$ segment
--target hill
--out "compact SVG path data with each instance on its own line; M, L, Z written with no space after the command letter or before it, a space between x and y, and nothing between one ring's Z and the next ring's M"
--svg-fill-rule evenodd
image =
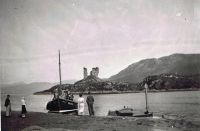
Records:
M90 83L93 82L93 83L96 82L101 82L105 81L103 80L98 77L93 75L90 75L86 77L86 78L79 81L75 82L75 85L82 84Z
M157 59L155 58L142 60L138 62L134 63L130 65L126 68L118 73L118 74L112 76L107 80L118 82L125 82L136 83L141 82L144 78L148 76L164 74L166 73L177 74L185 76L200 74L200 54L171 54L173 55L162 57Z
M35 94L46 94L53 93L56 88L59 88L63 90L68 90L74 93L80 93L78 92L87 93L88 91L92 91L92 93L109 93L136 92L143 91L144 89L144 85L146 82L149 86L149 91L170 91L189 90L200 90L200 75L184 76L176 74L160 74L162 75L157 75L149 76L145 78L140 82L136 84L126 82L122 82L100 81L94 80L94 77L89 77L85 79L79 81L74 84L68 84L56 85L52 87L51 88L40 92L36 92Z
M182 90L199 90L200 88L200 75L187 76L183 76L175 74L160 74L162 75L149 76L145 78L142 82L138 83L137 88L143 90L144 88L144 84L147 83L149 87L149 90L160 91L165 91Z
M137 91L137 89L136 84L121 82L112 82L103 80L98 77L91 75L89 75L89 76L84 79L83 79L79 81L75 82L75 84L68 84L56 85L54 86L49 89L42 91L34 93L35 94L46 94L53 93L56 88L59 88L63 90L70 90L72 92L77 93L81 92L83 93L87 93L88 91L92 91L94 93L115 93L122 92Z

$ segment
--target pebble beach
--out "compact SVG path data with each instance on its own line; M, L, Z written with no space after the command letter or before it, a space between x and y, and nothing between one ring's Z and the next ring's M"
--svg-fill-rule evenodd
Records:
M60 131L131 131L129 130L136 131L199 131L200 129L200 123L197 121L188 121L184 119L178 119L180 120L175 119L163 118L156 118L152 117L148 118L123 117L115 116L92 116L92 117L85 115L86 116L81 116L62 114L46 113L32 112L28 112L26 118L21 118L20 116L20 112L18 111L13 111L11 117L5 117L5 112L1 112L1 130L4 131Z

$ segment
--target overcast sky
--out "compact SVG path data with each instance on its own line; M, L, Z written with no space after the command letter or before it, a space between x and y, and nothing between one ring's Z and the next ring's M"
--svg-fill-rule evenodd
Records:
M100 70L100 78L107 78L117 73L129 65L142 59L156 57L156 58L174 53L200 53L200 0L0 0L0 62L1 83L26 82L36 82L38 81L55 82L59 81L58 74L58 50L61 49L62 75L63 80L72 79L81 79L83 76L83 67L87 67L89 71L93 67L99 66Z

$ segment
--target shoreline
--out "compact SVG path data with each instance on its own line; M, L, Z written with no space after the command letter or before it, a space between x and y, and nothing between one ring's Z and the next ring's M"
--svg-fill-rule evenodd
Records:
M100 91L98 91L94 92L96 91L91 91L91 94L97 95L110 94L120 94L135 93L142 93L145 91L141 90L143 91L123 91L119 92L121 91L116 92L110 91L102 91L104 92ZM148 90L148 93L153 93L168 92L172 92L187 91L200 91L200 89L198 88L194 88L190 89L179 89L163 90ZM33 95L50 95L53 93L49 92L41 93L39 92L35 92L37 93L33 93ZM73 94L79 95L77 94L82 93L83 95L87 95L89 93L85 92L70 92Z
M1 111L1 127L2 131L6 130L11 130L15 129L15 131L22 131L20 130L27 131L43 130L54 131L66 131L64 130L72 131L76 130L77 131L94 131L92 130L99 131L128 131L132 130L139 131L156 131L154 130L163 131L167 130L170 131L181 131L188 130L186 131L200 130L200 123L196 123L191 121L188 121L183 119L179 120L177 119L151 118L143 118L125 117L121 117L117 116L113 117L109 116L91 116L93 117L87 116L80 116L61 114L46 113L34 112L28 112L26 118L23 118L19 117L20 113L19 111L14 111L12 112L12 116L8 118L4 116L5 112Z

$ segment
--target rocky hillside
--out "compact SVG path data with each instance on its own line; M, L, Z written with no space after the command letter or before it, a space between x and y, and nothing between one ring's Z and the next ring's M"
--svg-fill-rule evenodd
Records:
M103 80L98 77L93 75L90 75L86 77L86 78L79 81L75 82L75 85L80 84L92 83L99 82L103 82Z
M60 85L53 86L53 87L47 90L46 90L39 92L34 93L37 94L44 94L53 93L54 90L59 87L63 90L70 90L72 92L83 92L87 93L88 91L92 91L94 93L116 93L121 92L136 91L138 90L136 86L136 84L121 82L115 82L105 81L95 76L94 76L91 75L86 78L76 82L75 84L64 84L60 86Z
M130 92L134 92L143 91L144 89L144 85L146 82L149 86L149 90L152 91L165 91L184 90L200 90L200 75L184 76L176 74L162 74L160 75L148 76L141 82L137 84L121 82L100 81L94 80L94 78L90 79L88 79L92 77L88 77L87 81L83 80L79 81L74 84L68 84L58 85L54 86L50 89L35 93L36 94L47 94L52 93L55 89L60 87L63 90L69 90L76 93L81 92L88 93L86 92L91 91L94 93L113 93Z
M60 85L53 86L53 87L47 90L42 91L34 93L35 94L46 94L53 93L56 88L61 87L62 90L68 90L75 93L80 93L78 92L87 93L89 91L91 91L93 93L115 93L126 92L135 91L139 91L140 89L136 87L136 84L126 83L116 83L105 81L103 82L97 82L88 84L80 85L75 85L64 84L60 86Z
M110 77L108 80L118 82L124 82L137 83L142 81L145 77L154 75L158 75L167 73L178 74L186 76L198 74L200 74L200 54L175 54L168 56L159 58L157 59L155 58L142 60L129 66L115 75Z
M160 74L162 75L149 76L145 78L145 79L141 82L136 86L140 89L142 89L144 88L144 84L147 83L149 86L149 90L167 90L165 91L172 90L187 90L200 89L200 75L188 76L183 76L175 74Z

